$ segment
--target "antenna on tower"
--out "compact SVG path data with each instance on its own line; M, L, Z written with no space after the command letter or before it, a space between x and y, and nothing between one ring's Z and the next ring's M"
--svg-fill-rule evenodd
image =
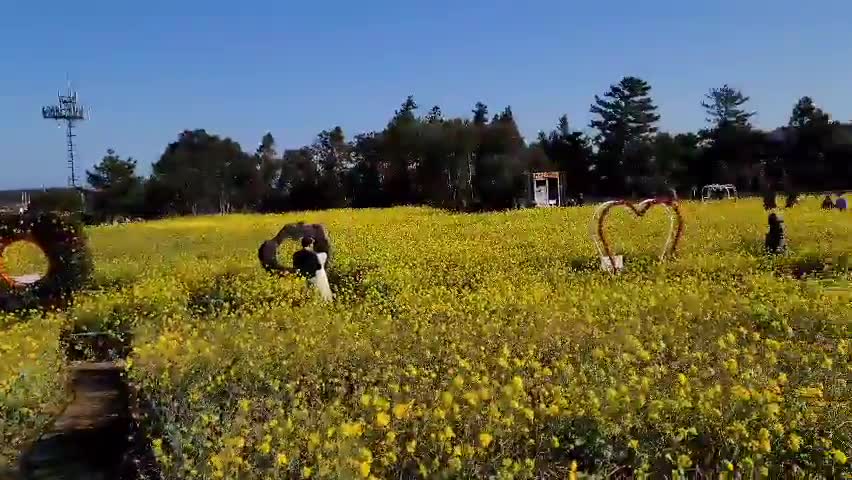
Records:
M46 106L42 108L42 112L43 118L56 120L60 124L64 122L66 129L67 155L67 163L70 173L68 180L70 186L76 188L77 186L77 181L75 169L75 162L74 139L75 135L73 130L76 123L85 120L87 116L83 106L78 101L77 93L74 90L70 80L66 75L68 87L64 95L60 90L58 93L58 104Z

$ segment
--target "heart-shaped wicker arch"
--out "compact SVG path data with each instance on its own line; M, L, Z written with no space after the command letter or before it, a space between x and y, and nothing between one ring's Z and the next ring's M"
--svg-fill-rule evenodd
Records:
M659 257L661 261L668 255L674 254L680 241L684 227L683 219L676 202L667 198L651 198L635 204L625 200L616 200L603 203L596 209L591 225L592 237L600 257L609 258L611 265L615 265L613 253L604 231L604 222L611 209L617 206L624 206L634 213L638 217L642 217L653 205L663 205L670 215L669 229L666 241Z

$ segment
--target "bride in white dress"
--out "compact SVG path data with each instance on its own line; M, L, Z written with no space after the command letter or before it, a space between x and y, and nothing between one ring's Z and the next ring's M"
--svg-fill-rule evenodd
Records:
M320 270L316 272L315 276L310 279L310 282L314 288L316 288L323 300L327 301L331 301L333 298L328 279L327 273L325 268L325 264L328 257L328 254L324 252L317 252L316 254L321 266Z

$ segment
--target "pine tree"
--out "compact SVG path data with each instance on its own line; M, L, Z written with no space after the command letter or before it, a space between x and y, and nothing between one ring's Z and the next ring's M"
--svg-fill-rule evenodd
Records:
M624 190L630 178L646 174L650 157L648 145L653 135L657 130L656 124L660 117L656 112L657 108L650 97L651 86L640 78L629 76L623 78L618 84L612 85L603 98L596 96L590 111L598 117L589 124L599 132L595 140L598 146L598 154L596 164L596 172L601 178L603 188L606 193L618 193Z
M661 118L655 113L657 109L650 96L651 86L642 79L635 77L625 77L616 85L612 85L603 98L595 95L595 103L591 107L590 112L600 117L591 122L591 127L598 129L601 143L615 144L623 149L626 144L636 140L645 139L658 130L654 124Z
M441 109L438 105L434 105L431 109L427 115L426 118L427 123L439 123L443 121L443 117Z
M830 123L830 116L815 105L811 97L804 95L796 104L793 109L788 125L791 127L799 128L811 125L825 125Z
M488 109L486 105L480 101L475 104L474 110L472 110L473 116L473 121L474 125L485 125L488 121Z
M746 96L740 91L725 84L720 88L713 88L705 96L706 100L700 103L708 115L707 122L713 124L715 128L721 128L729 126L743 127L747 128L750 127L750 118L756 114L756 112L750 112L742 108L745 103L749 101L750 97Z

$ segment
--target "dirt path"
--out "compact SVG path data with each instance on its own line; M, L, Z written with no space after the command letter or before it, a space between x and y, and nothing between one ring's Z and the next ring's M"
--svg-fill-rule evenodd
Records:
M24 479L71 479L112 480L138 478L134 468L127 468L127 462L123 461L130 446L132 424L128 406L128 396L127 387L122 376L122 368L116 362L79 362L71 365L71 379L74 396L73 400L26 454L22 463L22 473Z

